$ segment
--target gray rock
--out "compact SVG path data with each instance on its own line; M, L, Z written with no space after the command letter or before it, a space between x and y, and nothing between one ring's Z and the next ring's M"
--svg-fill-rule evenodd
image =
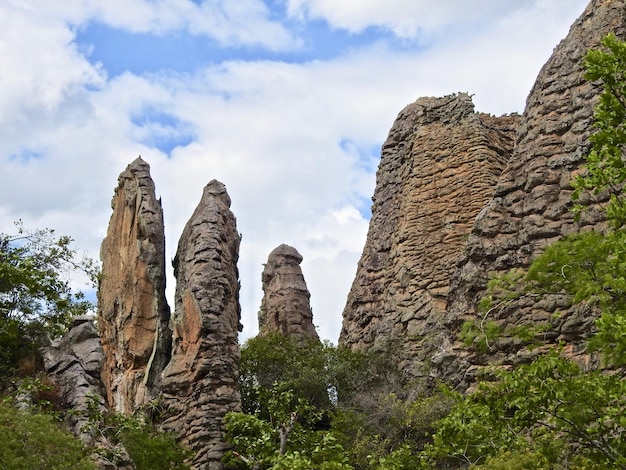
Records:
M293 247L283 244L271 251L262 274L262 286L264 294L258 316L260 335L276 332L290 336L302 341L312 339L319 340L313 321L313 315L310 304L310 295L300 265L303 259L299 252Z
M175 310L172 317L173 345L171 360L163 372L162 385L164 403L168 411L168 416L162 425L164 429L179 434L183 443L194 452L193 468L214 470L223 468L220 462L227 447L223 439L222 419L227 412L239 410L241 406L237 386L239 356L238 333L240 327L239 283L237 265L240 240L234 216L230 210L230 199L223 184L214 180L205 187L201 201L184 229L173 264L177 283L175 297Z

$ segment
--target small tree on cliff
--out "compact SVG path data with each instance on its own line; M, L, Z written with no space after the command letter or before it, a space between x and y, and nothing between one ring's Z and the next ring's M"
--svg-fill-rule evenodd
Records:
M82 293L73 291L70 284L68 274L77 270L86 273L95 284L97 272L95 264L91 259L78 257L76 250L71 248L72 238L65 236L57 237L52 229L29 231L18 221L15 234L0 233L0 389L7 385L11 378L20 367L29 369L25 363L33 363L38 356L38 349L45 338L58 336L66 330L74 316L86 313L92 308L92 304L86 300Z
M603 233L588 232L566 237L548 248L532 264L524 277L517 276L523 292L538 295L550 293L567 293L573 304L584 303L600 312L596 325L597 331L589 342L590 347L599 352L605 362L620 373L587 372L556 350L512 371L499 371L496 381L481 384L478 391L466 396L456 395L457 403L450 414L439 423L433 444L423 456L428 465L441 465L450 460L485 468L584 468L603 469L626 468L626 407L624 403L626 384L621 373L626 364L626 204L624 186L626 179L624 152L626 145L626 44L610 34L602 42L604 49L590 51L585 57L586 79L603 83L604 89L595 111L595 132L591 138L592 149L587 158L586 172L574 180L576 211L580 216L589 202L609 199L604 210L611 229ZM512 276L505 276L492 284L493 292L505 300L519 294L505 288Z

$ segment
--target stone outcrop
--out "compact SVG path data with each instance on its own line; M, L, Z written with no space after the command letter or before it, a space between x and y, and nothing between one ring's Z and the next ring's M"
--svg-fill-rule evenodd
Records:
M102 276L98 292L98 313L100 333L105 354L102 375L110 407L118 412L131 413L158 395L160 386L160 376L169 359L171 346L171 333L169 327L170 310L165 297L165 241L162 209L160 201L156 197L154 184L150 176L149 165L139 157L120 174L112 203L113 210L106 237L101 246Z
M576 223L570 210L571 178L582 169L583 157L589 150L588 138L592 129L593 108L600 90L585 80L582 58L589 49L599 47L601 39L611 31L622 37L626 31L626 8L623 1L593 0L571 28L569 34L558 46L542 70L529 96L519 129L513 157L498 181L493 198L481 212L474 225L462 260L452 280L446 321L451 341L434 359L433 363L450 382L470 381L483 364L511 364L529 359L528 351L509 338L492 345L488 354L481 356L465 351L455 342L460 324L465 320L476 318L476 303L484 293L489 273L506 271L512 268L525 268L545 245L587 226L603 228L602 214L592 210ZM585 309L568 309L568 299L559 294L541 300L525 297L491 313L489 320L496 320L504 331L519 325L540 325L550 329L542 332L536 339L549 343L566 342L566 352L575 357L584 351L584 339L592 329L594 316ZM580 357L583 364L589 364L591 357Z
M312 339L320 340L313 323L313 316L310 304L310 295L300 265L303 259L299 252L293 247L283 244L271 251L262 274L262 286L264 294L258 316L260 335L276 332L290 336L302 341Z
M67 334L42 350L46 373L55 384L62 409L72 411L63 415L69 430L88 446L112 451L112 444L98 432L95 432L95 426L102 423L94 422L94 416L105 414L107 410L104 387L100 378L101 367L104 361L104 354L98 333L91 318L77 317ZM113 453L119 457L115 462L108 461L102 452L93 454L99 469L128 470L134 468L125 450L117 445Z
M372 216L366 243L344 312L340 343L356 349L388 349L393 342L402 342L401 366L412 376L424 375L424 353L427 343L436 343L446 306L450 277L462 252L476 216L493 195L493 189L512 152L514 136L519 120L518 116L495 117L475 112L470 95L460 93L442 98L422 98L407 107L399 114L383 146L373 201Z
M175 307L172 319L173 340L171 360L163 372L162 387L164 404L168 412L162 428L180 435L182 442L194 452L193 468L214 470L222 468L220 461L226 449L222 436L222 420L226 412L240 410L240 398L237 391L238 364L239 358L238 332L240 328L239 284L237 264L240 240L234 216L230 210L230 199L223 184L213 179L205 188L200 202L183 231L173 265L176 278Z

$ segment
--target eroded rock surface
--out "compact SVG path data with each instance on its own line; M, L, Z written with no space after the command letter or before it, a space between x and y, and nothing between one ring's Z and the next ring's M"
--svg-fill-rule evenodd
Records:
M299 252L293 247L283 244L271 251L262 274L262 286L264 294L258 316L260 335L275 332L291 336L300 340L319 339L313 321L313 316L310 304L310 295L300 265L303 259Z
M56 385L62 409L69 412L63 414L70 431L85 444L95 449L113 450L113 445L96 430L97 425L102 423L97 421L96 416L106 414L107 410L104 387L100 377L101 367L104 361L104 355L99 336L91 318L77 317L66 335L42 350L46 373ZM115 453L119 458L114 462L107 460L103 454L93 454L99 469L120 470L129 470L134 468L127 453L121 446L116 446Z
M492 344L487 355L478 355L464 350L456 340L460 324L465 320L476 318L476 303L484 293L489 273L506 271L512 268L525 268L545 245L587 226L601 228L603 224L601 213L594 211L584 215L580 223L575 223L570 211L571 179L581 168L583 157L589 150L588 138L592 129L593 108L600 90L585 80L581 60L589 49L599 47L601 39L611 31L622 37L626 31L626 8L623 1L593 0L542 69L528 99L519 129L514 154L498 181L493 198L479 215L468 240L465 254L451 282L447 321L451 341L432 361L452 383L468 382L484 364L512 364L528 360L531 355L517 341L504 337L500 343ZM591 331L594 318L592 312L582 309L567 310L568 299L556 294L539 301L535 298L524 297L502 309L493 309L488 320L496 320L504 331L522 325L547 325L551 327L537 336L538 340L549 343L566 342L566 353L576 357L584 351L584 339ZM590 357L580 357L581 361L589 365Z
M474 112L474 106L469 95L461 93L441 98L421 98L401 111L392 128L382 150L367 240L344 312L340 343L356 349L389 349L394 342L402 342L398 357L404 370L412 376L425 376L425 354L439 344L441 325L445 311L450 279L476 217L485 204L492 198L494 187L512 152L515 132L519 121L518 116L495 117Z
M149 165L139 157L120 174L112 203L113 210L106 237L101 246L102 277L98 292L98 310L100 334L105 355L102 374L109 406L118 412L131 413L159 394L161 372L169 360L171 345L171 332L168 325L170 312L165 296L165 241L162 208L155 194L155 187L149 171Z
M193 467L200 469L222 469L220 461L227 447L223 439L222 419L227 412L240 410L240 398L236 388L237 384L239 355L238 334L240 327L239 285L237 264L240 240L234 216L230 210L230 199L223 184L213 179L204 189L202 199L184 229L173 264L177 281L175 296L175 310L172 317L173 341L172 358L163 373L163 398L169 414L163 424L163 429L175 432L194 453Z

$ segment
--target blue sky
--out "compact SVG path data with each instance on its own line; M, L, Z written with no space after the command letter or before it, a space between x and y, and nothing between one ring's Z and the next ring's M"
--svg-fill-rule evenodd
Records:
M0 8L0 231L11 231L13 220L22 219L27 227L49 227L75 238L77 247L96 259L111 213L110 202L119 173L139 154L150 163L157 191L164 204L168 258L173 258L178 238L208 181L215 178L226 184L243 238L239 263L244 330L242 340L257 333L256 315L261 301L261 270L271 250L283 242L293 245L305 256L302 266L311 294L315 322L322 337L336 342L341 324L341 314L365 240L380 148L399 110L421 96L439 96L460 91L472 92L477 110L494 114L520 112L538 71L586 5L587 0L443 0L435 3L427 0L107 0L5 0ZM174 280L170 269L167 295L173 299Z

